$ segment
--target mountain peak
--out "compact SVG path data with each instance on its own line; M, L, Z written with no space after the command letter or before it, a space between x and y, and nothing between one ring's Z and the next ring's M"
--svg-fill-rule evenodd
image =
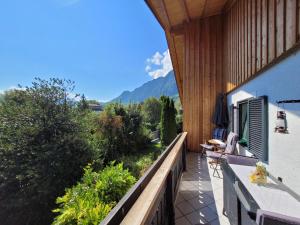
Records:
M121 95L110 101L113 102L119 102L127 104L128 103L137 103L142 102L146 99L150 97L154 97L158 98L163 95L169 96L173 96L178 95L178 91L175 79L174 73L175 72L171 71L164 77L160 77L156 79L149 81L138 87L132 91L123 91Z

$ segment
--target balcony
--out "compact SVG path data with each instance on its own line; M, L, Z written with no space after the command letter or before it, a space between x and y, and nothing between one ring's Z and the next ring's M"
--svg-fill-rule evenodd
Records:
M300 203L297 195L275 179L270 174L266 185L258 185L249 183L249 174L253 171L255 163L250 165L255 159L243 156L236 156L228 157L226 162L222 163L222 172L219 172L220 176L214 176L209 160L198 153L186 153L186 139L187 133L185 132L177 136L141 179L131 189L121 200L100 225L114 225L118 224L127 225L139 225L143 224L150 225L196 225L200 224L213 225L255 225L259 208L268 212L268 208L276 216L285 215L279 220L286 219L282 224L298 224L296 218L300 209ZM277 217L273 222L278 222ZM235 161L230 162L230 158Z
M179 225L184 224L189 225L210 223L211 224L221 224L225 225L229 224L228 219L222 213L223 205L222 178L214 177L212 171L206 158L201 158L200 153L188 153L186 156L186 137L187 133L183 133L176 138L154 164L138 182L118 204L100 225L125 224L174 224Z
M187 170L182 175L178 192L175 203L175 225L186 225L203 224L208 223L212 225L226 225L230 224L227 217L223 215L223 181L221 176L221 178L213 176L213 171L210 167L207 158L201 158L200 153L187 153Z

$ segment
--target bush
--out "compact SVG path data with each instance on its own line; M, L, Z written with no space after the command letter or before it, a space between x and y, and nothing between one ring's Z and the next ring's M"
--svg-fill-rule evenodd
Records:
M118 164L114 166L112 163L99 173L93 171L91 167L87 166L84 170L84 175L80 183L73 187L66 190L65 196L57 198L57 203L60 207L52 211L60 214L54 219L53 225L88 224L98 225L110 211L136 181L136 180L127 170L123 169L123 164Z
M74 102L66 96L74 90L74 84L70 81L55 79L48 81L37 79L32 86L21 90L15 90L5 93L4 98L0 106L0 218L1 224L8 224L13 225L25 224L38 225L51 223L53 216L51 210L55 205L55 199L64 192L65 188L71 186L76 183L81 176L83 167L91 160L91 151L90 146L85 137L84 130L78 120L77 112L74 108Z

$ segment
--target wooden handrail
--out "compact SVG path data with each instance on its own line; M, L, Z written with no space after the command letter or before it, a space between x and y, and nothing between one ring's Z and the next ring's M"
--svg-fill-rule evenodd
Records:
M162 164L146 187L125 217L121 223L121 225L138 225L145 224L148 219L149 219L150 213L155 205L163 189L166 182L168 176L178 156L182 149L183 149L187 134L188 133L184 132L174 146Z
M120 224L123 219L134 204L153 177L171 151L183 134L179 134L166 149L157 159L141 178L138 181L127 193L118 203L107 216L100 224L101 225L113 225Z

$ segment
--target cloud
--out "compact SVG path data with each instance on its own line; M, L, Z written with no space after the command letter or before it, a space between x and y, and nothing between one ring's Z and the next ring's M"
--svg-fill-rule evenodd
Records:
M167 49L162 55L160 52L156 52L152 57L147 59L146 61L146 65L145 70L153 79L155 79L159 77L163 77L167 75L169 72L173 70L169 49Z

